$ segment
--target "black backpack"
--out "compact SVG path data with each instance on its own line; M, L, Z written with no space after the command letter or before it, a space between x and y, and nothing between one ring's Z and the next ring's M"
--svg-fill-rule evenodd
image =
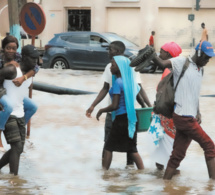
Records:
M179 82L181 78L184 74L189 65L189 60L187 59L184 65L181 73L178 80L176 85L174 89L173 78L173 73L172 71L159 82L157 89L156 98L156 102L155 100L153 110L155 114L160 114L168 118L172 118L172 116L174 111L174 107L175 101L174 103L175 92Z

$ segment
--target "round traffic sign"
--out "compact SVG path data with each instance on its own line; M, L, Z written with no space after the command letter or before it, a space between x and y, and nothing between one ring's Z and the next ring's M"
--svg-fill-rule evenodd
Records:
M20 14L20 21L21 25L25 31L29 34L33 36L35 36L39 34L44 30L46 22L45 14L41 6L38 4L31 2L30 3L26 3L22 8Z

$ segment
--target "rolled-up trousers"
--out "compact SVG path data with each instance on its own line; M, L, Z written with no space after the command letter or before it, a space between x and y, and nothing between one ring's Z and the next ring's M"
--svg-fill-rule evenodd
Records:
M204 151L204 153L206 161L208 161L213 158L215 157L215 147L214 143L211 139L205 132L198 123L196 119L192 117L180 116L174 113L173 118L174 124L176 128L176 134L174 142L173 149L172 153L168 162L168 166L172 168L176 168L179 167L180 163L184 158L186 154L186 152L192 140L197 141Z

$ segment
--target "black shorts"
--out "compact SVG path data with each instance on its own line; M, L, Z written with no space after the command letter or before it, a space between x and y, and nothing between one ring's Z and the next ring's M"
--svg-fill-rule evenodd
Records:
M25 142L26 132L25 124L25 120L24 117L20 118L18 118L14 116L10 116L5 126L5 130L3 131L5 136L5 138L8 144L15 142L22 141L20 142Z

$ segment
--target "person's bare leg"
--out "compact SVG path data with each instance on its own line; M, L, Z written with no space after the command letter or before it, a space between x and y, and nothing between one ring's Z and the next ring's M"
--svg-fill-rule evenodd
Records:
M9 163L10 157L10 153L11 149L9 150L5 153L4 154L1 158L0 161L0 169L1 169L6 165Z
M104 151L104 158L102 164L103 169L108 170L111 164L112 160L112 152L105 150Z
M3 146L2 141L1 134L2 136L2 130L0 130L0 151L3 151L4 153L5 150Z
M139 154L140 153L132 153L132 156L135 163L138 169L144 169L144 165L142 159Z
M0 147L3 147L1 136L2 132L0 129Z
M105 148L105 142L103 147L102 154L102 167L104 163L104 157L105 151L104 146Z
M104 149L103 147L102 154L102 167L104 163Z
M132 154L131 153L127 153L127 165L134 165L134 160L133 162Z

